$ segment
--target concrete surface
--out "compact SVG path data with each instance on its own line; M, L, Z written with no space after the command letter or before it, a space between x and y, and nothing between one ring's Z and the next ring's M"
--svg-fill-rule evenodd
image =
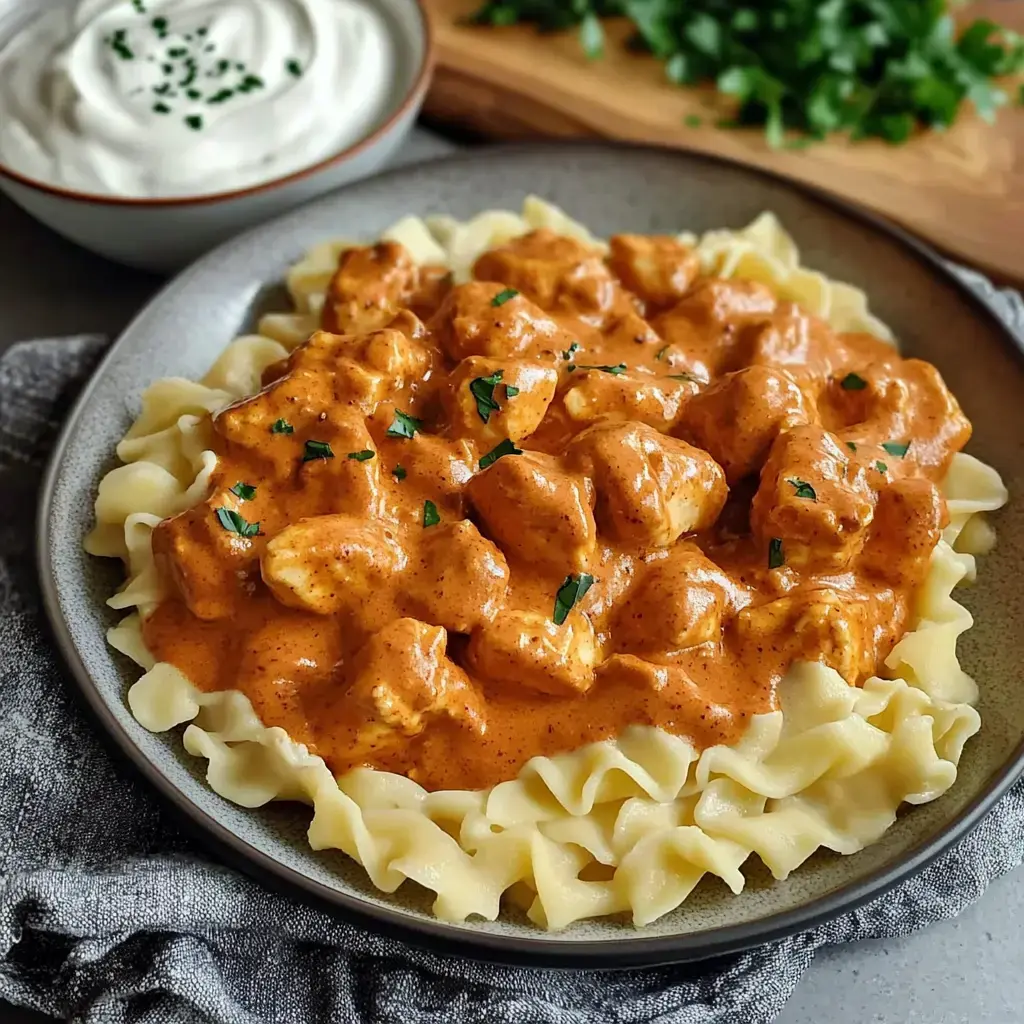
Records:
M835 947L819 953L776 1024L1024 1024L1024 871L1019 870L995 881L982 899L956 919L940 922L910 936ZM115 334L160 284L158 279L113 265L67 243L40 226L4 199L0 199L0 351L18 339L95 331ZM423 159L444 152L450 145L420 130L410 141L400 161ZM49 1019L0 1003L1 1024L35 1024Z

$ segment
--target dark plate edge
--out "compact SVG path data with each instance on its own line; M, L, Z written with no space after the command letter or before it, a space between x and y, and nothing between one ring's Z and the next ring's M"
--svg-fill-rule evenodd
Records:
M553 940L503 936L439 921L419 920L402 911L380 908L307 878L256 849L195 805L146 757L120 725L93 684L66 627L50 562L49 525L60 463L99 376L116 354L120 336L100 361L73 406L48 461L41 487L36 520L36 549L43 604L54 637L93 716L147 780L224 860L275 890L321 909L329 908L354 923L436 952L511 965L606 969L688 962L720 956L793 935L880 897L914 873L919 872L974 828L1024 771L1024 743L945 829L913 848L889 866L798 908L755 921L682 935L645 937L642 932L626 933L621 940ZM468 154L446 155L376 175L372 180L397 178L424 167L485 161L507 155L543 153L548 156L556 149L653 152L714 165L727 165L795 190L895 241L995 324L1019 355L1024 355L1024 338L1016 337L990 303L958 278L934 250L909 233L878 216L820 190L775 173L721 157L626 142L581 140L503 146ZM204 257L161 289L121 333L127 333L148 306L159 299L168 288L247 236L289 216L288 212L237 236Z

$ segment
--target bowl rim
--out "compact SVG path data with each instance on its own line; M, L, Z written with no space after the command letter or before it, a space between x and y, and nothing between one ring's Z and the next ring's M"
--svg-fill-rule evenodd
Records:
M193 835L231 865L275 891L364 928L434 952L505 965L571 969L609 969L683 963L714 958L792 936L881 897L910 876L922 870L976 827L996 802L1024 773L1024 739L948 824L863 877L785 911L748 921L684 934L652 935L624 930L622 938L579 940L507 935L414 915L398 907L385 907L319 882L256 848L190 799L137 745L102 697L74 644L60 606L57 578L50 560L50 523L56 486L66 450L103 371L116 356L119 343L143 312L178 280L177 276L148 301L102 357L75 401L50 456L42 482L36 518L36 556L44 609L52 634L91 715ZM628 141L582 139L516 144L439 157L387 171L336 191L342 195L367 183L394 180L436 165L443 167L542 154L550 160L559 151L601 150L612 158L623 152L651 153L741 170L809 196L813 201L888 238L941 279L995 327L1024 365L1024 337L1018 337L987 300L962 281L936 251L903 229L874 214L798 180L720 156ZM238 241L238 235L202 258L188 272ZM293 214L294 210L243 233L248 237Z
M372 132L339 151L290 173L248 187L190 196L153 197L129 197L81 191L47 183L17 171L0 160L0 178L6 178L17 184L56 198L97 206L153 209L198 206L247 198L311 177L333 165L343 163L375 145L388 135L417 102L428 86L437 61L437 48L431 15L425 0L407 0L418 15L417 32L423 40L423 52L415 78L386 118Z

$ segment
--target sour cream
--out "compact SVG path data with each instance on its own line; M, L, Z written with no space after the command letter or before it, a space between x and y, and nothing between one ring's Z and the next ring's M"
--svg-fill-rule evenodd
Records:
M92 193L147 198L202 195L247 187L294 172L330 156L369 134L391 109L396 60L394 39L383 16L365 0L83 0L44 13L0 51L0 164L44 183Z

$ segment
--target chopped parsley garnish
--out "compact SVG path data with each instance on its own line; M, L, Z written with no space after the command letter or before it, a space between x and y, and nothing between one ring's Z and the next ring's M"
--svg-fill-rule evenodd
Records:
M974 20L959 33L948 3L938 0L767 0L735 4L713 0L484 0L471 18L477 23L503 25L529 21L545 31L577 27L582 51L592 60L603 53L604 40L600 18L621 16L633 23L627 46L649 53L663 63L666 80L680 87L713 82L719 93L735 99L735 112L718 123L731 127L761 125L772 148L821 139L836 131L855 140L875 136L895 145L908 140L920 126L942 129L953 124L964 101L971 102L983 119L991 121L1008 96L993 80L1024 69L1024 39L986 19ZM801 133L797 140L786 139L789 130ZM695 114L683 122L695 126Z
M846 441L846 445L850 451L855 452L857 451L857 444L851 441Z
M300 77L302 73L302 67L298 60L292 58L285 61L285 67L289 74L293 75L295 77Z
M500 406L494 397L494 390L502 379L503 372L500 368L489 376L476 378L471 381L469 387L474 398L479 416L484 423L488 423L491 413L500 411Z
M407 475L406 469L402 465L398 464L392 469L392 475L397 481L401 481L405 479Z
M891 442L884 442L880 445L887 453L895 457L904 458L910 446L910 442L902 443L889 441Z
M655 359L660 361L664 359L664 357L668 350L670 346L669 345L665 345L655 353Z
M487 468L493 464L499 459L505 456L522 454L522 450L517 448L510 439L505 439L479 460L479 468L482 470Z
M702 125L703 121L701 117L697 115L689 114L684 119L684 123L687 127L694 128L700 127Z
M168 20L164 17L155 17L150 23L152 27L157 34L158 38L162 39L166 37L168 26Z
M840 386L845 390L855 391L864 390L867 386L867 381L857 374L850 372L840 382Z
M614 375L620 375L626 372L627 368L626 363L621 363L613 366L609 365L590 365L576 364L569 367L570 372L577 370L596 370L608 373Z
M520 393L520 389L518 387L511 385L505 385L506 398L510 398L514 397Z
M184 118L184 123L191 129L195 131L201 130L203 126L203 119L201 115L189 115Z
M817 501L816 493L813 487L808 483L798 478L787 478L787 482L795 488L795 497Z
M557 626L563 624L573 608L585 595L595 582L595 578L591 574L581 573L574 573L566 576L556 595L552 619Z
M292 434L294 430L293 426L284 419L282 418L275 421L270 428L271 432L275 434Z
M208 104L213 105L222 103L228 100L234 95L234 91L229 88L225 88L218 91L209 96L206 101Z
M769 569L774 569L784 565L783 543L781 538L771 538L769 543L768 564Z
M874 463L874 467L878 472L883 473L887 473L888 469L887 464L879 460Z
M412 438L422 427L422 421L396 409L393 421L386 432L386 436L397 438Z
M363 462L373 459L375 455L375 451L368 449L361 450L347 453L347 458L354 461Z
M306 440L304 447L303 462L308 462L318 460L325 460L334 458L334 454L329 443L327 442L315 440Z
M440 522L440 517L435 503L427 499L424 503L422 521L423 528L427 528L436 525Z
M492 307L500 307L520 293L515 289L506 288L494 295L490 303Z
M154 113L163 114L168 114L171 112L171 108L162 102L158 102L153 105L152 109Z
M247 93L264 87L264 80L257 75L247 74L237 86L238 92ZM241 70L240 66L238 69Z
M106 41L111 48L118 57L123 60L130 60L134 59L134 53L127 43L127 33L125 29L117 29L113 33Z
M256 487L240 481L230 488L231 492L244 501L250 501L254 499L257 491Z
M580 345L577 341L573 341L567 350L562 351L561 355L563 360L570 361L574 353L580 349Z
M700 384L702 380L694 375L687 372L679 372L681 373L668 375L668 379L683 381Z
M245 538L251 538L259 535L260 522L250 523L238 513L226 508L222 507L215 510L216 517L224 529Z

